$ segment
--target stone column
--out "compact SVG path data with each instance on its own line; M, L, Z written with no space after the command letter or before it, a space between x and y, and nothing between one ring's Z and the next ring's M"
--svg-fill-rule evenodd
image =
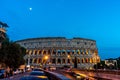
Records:
M37 50L37 55L39 55L39 51L41 50Z
M61 61L61 66L62 64L62 58L60 59Z
M39 64L39 58L37 58L37 64Z
M58 62L57 63L58 59L57 57L55 62L56 66Z
M35 50L33 50L33 55L35 55Z
M67 66L68 62L68 59L69 58L65 59L65 63Z

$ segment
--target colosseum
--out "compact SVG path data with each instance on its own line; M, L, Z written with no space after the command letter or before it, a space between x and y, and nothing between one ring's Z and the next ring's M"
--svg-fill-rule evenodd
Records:
M71 39L67 39L64 37L43 37L39 38L34 38L26 39L17 41L15 42L26 48L26 54L24 58L26 61L26 65L34 66L41 66L48 67L52 66L59 67L68 66L75 67L83 69L93 69L93 65L99 62L100 62L100 58L98 54L98 49L96 45L96 41L94 40L89 39L81 38L76 37Z

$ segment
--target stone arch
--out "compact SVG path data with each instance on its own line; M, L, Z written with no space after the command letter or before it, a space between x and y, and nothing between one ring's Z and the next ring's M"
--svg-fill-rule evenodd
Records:
M56 55L56 50L54 48L52 51L52 55Z
M66 55L66 51L63 49L62 51L62 55Z
M82 63L84 63L84 58L82 58Z
M87 56L88 54L88 50L86 48L85 53Z
M87 59L86 57L85 62L88 63L88 58Z
M78 53L80 56L80 52L81 53L79 49L78 48Z
M67 63L70 64L70 59L67 59Z
M34 61L34 63L37 63L37 58L35 58Z
M61 65L61 59L59 57L57 61L59 65L60 63Z
M33 55L33 51L34 52L32 49L30 55Z
M33 59L30 59L30 63L32 63Z
M32 50L29 50L29 53L27 54L31 55L32 54Z
M54 57L52 60L52 64L56 64L56 59Z
M72 55L76 54L75 53L75 50L72 50Z
M47 53L47 51L45 49L43 52L43 55L46 55Z
M65 64L65 59L62 59L62 63Z
M48 55L51 55L51 51L52 50L48 49Z
M39 50L37 50L37 55L39 55Z
M34 53L34 55L37 55L37 50L35 50Z
M75 61L75 59L72 59L72 63L76 62Z
M79 57L77 62L80 63L80 59Z
M61 55L61 50L58 49L57 51L57 55Z
M91 57L90 59L90 63L93 63L93 61Z
M38 50L38 55L41 55L41 50Z
M84 50L82 48L81 51L80 51L82 55L84 54Z
M42 63L42 59L40 57L38 60L38 63Z
M26 50L26 54L29 54L29 50Z
M71 51L69 50L67 50L67 55L71 55Z

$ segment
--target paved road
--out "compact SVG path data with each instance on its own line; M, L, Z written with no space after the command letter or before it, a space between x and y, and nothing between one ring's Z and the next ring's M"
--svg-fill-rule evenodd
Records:
M80 70L73 70L74 72L76 72L76 73L81 73L84 74L90 77L99 77L99 78L97 78L97 80L120 80L120 75L115 75L115 74L106 74L106 73L94 73L94 72L80 71ZM23 73L23 74L18 74L18 75L15 75L9 78L1 79L0 80L19 80L21 77L29 74L29 72ZM65 70L57 70L57 71L53 71L57 73L63 74L64 76L68 77L69 79L71 79L71 80L76 80L76 78L68 73ZM91 80L96 80L96 79L91 79ZM104 78L104 79L101 79ZM101 77L101 78L100 77Z
M102 80L120 80L120 75L114 74L105 73L101 73L97 72L96 74L96 72L92 72L82 71L78 70L80 71L76 70L72 70L77 73L77 72L85 74L92 77L103 78Z
M53 72L59 73L63 75L72 80L76 80L76 78L72 76L68 73L64 71L60 70L55 71Z
M72 80L80 80L82 79L77 79L76 77L71 74L71 72L65 72L67 71L63 69L61 70L58 71L58 69L56 72L60 73ZM92 77L88 76L89 80L98 80ZM80 71L79 73L81 74ZM87 75L86 74L86 76L87 76ZM85 80L86 80L86 79L85 78ZM88 79L87 78L87 80L88 80Z

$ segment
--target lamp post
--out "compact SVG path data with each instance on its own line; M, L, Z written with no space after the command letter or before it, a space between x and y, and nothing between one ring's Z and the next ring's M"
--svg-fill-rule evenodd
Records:
M116 59L116 68L118 71L118 64Z
M26 66L29 70L30 68L30 55L28 54L29 55L25 55L27 56L23 58L27 58L27 64L26 62L27 65Z
M45 67L48 65L46 65L48 58L48 56L45 56Z
M28 55L28 65L30 65L30 55Z

